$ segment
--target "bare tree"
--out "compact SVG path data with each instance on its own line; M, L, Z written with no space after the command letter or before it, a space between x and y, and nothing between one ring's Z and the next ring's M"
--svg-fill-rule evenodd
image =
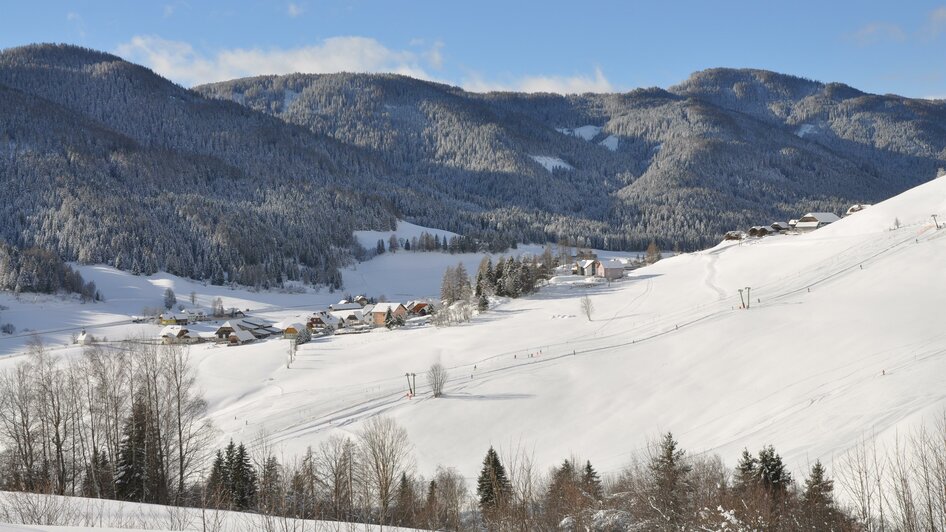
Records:
M427 377L427 381L431 388L434 398L441 397L443 394L443 390L448 378L448 373L445 367L440 362L436 362L428 368Z
M392 419L385 417L373 417L368 420L359 436L360 451L366 478L366 486L377 503L379 512L379 522L382 526L387 523L389 510L395 494L396 481L412 467L412 445L408 439L407 432Z
M593 304L590 297L588 295L584 295L580 301L581 310L583 314L587 317L588 321L591 321L594 308Z

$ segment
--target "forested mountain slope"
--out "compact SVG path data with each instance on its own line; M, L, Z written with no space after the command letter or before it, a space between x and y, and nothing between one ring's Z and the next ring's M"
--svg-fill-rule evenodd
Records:
M201 94L232 100L376 153L411 184L454 192L459 197L490 209L500 203L520 209L562 215L543 226L550 234L575 233L597 247L640 246L650 238L691 247L706 245L727 229L794 217L811 210L839 211L854 202L881 200L933 176L946 162L946 106L941 102L868 95L839 84L825 84L765 71L720 69L699 72L671 90L644 89L622 94L553 95L504 93L472 94L458 88L394 75L351 74L264 76L196 87ZM534 156L557 158L562 164L547 170ZM400 205L408 216L429 216Z
M879 201L934 176L946 163L946 104L864 94L845 86L819 83L762 71L713 70L697 73L677 87L598 95L474 94L455 87L392 75L296 75L242 79L185 90L142 67L105 53L63 45L33 45L0 51L0 239L19 250L35 247L53 251L66 260L109 263L133 271L165 271L190 277L265 286L292 279L339 285L338 267L363 255L351 231L393 229L396 217L463 234L497 250L517 242L559 240L606 249L641 249L653 238L665 247L697 248L714 242L726 230L791 218L812 210L841 210L850 203Z

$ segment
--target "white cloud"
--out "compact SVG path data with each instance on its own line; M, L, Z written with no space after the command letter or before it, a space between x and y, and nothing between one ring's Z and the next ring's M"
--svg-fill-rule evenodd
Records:
M593 75L555 76L526 76L510 82L498 82L484 80L481 76L473 74L461 84L468 90L478 92L501 91L534 92L546 92L564 94L576 94L588 92L614 92L615 88L606 77L600 68L595 68Z
M85 25L84 21L81 15L75 12L69 12L66 16L67 21L69 21L72 25L77 34L81 37L86 37Z
M287 12L289 16L294 18L299 16L303 14L305 10L303 6L294 2L290 2L287 8Z
M892 41L901 42L906 40L907 36L903 29L897 25L883 22L873 22L862 27L847 36L861 46L865 46L887 41Z
M116 47L116 53L127 60L147 66L159 74L185 86L269 74L354 72L359 73L398 73L416 78L444 82L428 73L427 68L440 70L444 67L443 42L437 41L425 49L401 50L388 48L372 38L353 36L327 38L319 44L294 48L244 48L226 49L208 54L197 50L188 42L168 40L157 36L139 35ZM590 74L579 74L572 76L528 76L503 82L489 81L474 72L459 84L467 90L476 92L499 91L548 92L564 94L591 92L612 92L616 90L599 67Z
M166 40L156 36L135 36L129 42L118 45L116 52L127 60L142 64L168 78L187 86L204 83L265 74L356 72L392 72L423 79L431 79L423 68L423 57L415 52L390 49L371 38L353 36L326 38L321 44L288 49L272 48L227 49L208 56L199 52L186 42Z
M927 18L927 23L924 29L926 34L930 37L935 37L946 31L946 6L942 6L930 12Z

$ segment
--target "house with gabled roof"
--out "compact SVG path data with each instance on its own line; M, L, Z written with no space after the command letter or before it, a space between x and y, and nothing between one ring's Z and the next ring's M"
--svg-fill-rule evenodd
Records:
M614 280L622 278L624 275L624 264L616 259L605 259L603 260L596 260L593 266L594 276L604 278L608 280Z
M795 226L795 230L801 232L806 232L815 230L840 220L838 216L832 213L820 212L813 212L811 213L807 213L804 217L799 218Z
M371 312L372 324L376 326L384 326L386 317L389 310L394 317L406 318L408 313L406 308L403 304L395 302L376 303Z
M256 337L249 331L243 330L235 330L227 337L227 341L228 345L232 346L243 345L255 341Z

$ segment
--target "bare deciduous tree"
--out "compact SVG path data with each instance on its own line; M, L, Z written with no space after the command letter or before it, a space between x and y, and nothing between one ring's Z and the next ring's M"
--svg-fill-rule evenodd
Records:
M589 296L586 295L581 298L580 303L582 313L587 317L588 321L591 321L594 308L593 304Z
M431 388L434 397L441 397L443 394L444 387L448 379L448 373L445 367L440 362L436 362L427 370L427 381Z
M379 512L379 522L382 526L388 522L389 512L395 493L396 482L402 474L412 468L412 445L408 439L407 432L392 419L384 417L373 417L368 420L359 436L359 447L362 465L365 473L365 485L377 504Z

